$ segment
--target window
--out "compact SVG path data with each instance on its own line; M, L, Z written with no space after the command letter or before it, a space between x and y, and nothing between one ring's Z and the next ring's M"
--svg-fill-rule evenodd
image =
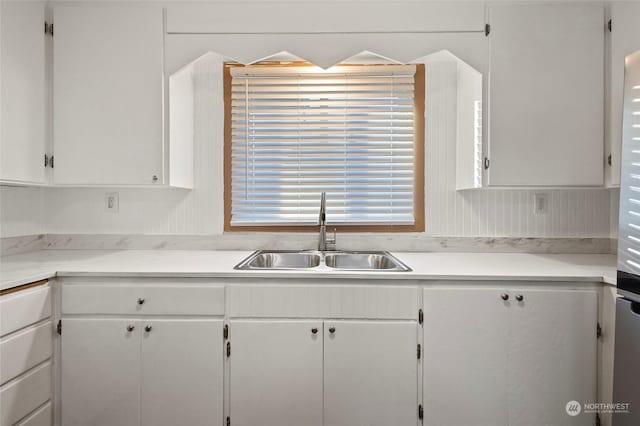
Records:
M342 230L363 231L424 231L424 65L340 65L325 71L306 64L237 66L227 63L224 74L225 108L225 230L298 230L317 223L321 191L327 191L327 223Z

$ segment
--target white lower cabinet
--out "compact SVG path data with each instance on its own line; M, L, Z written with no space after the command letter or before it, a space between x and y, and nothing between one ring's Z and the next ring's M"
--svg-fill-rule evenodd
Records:
M142 378L141 407L141 425L146 426L163 426L190 425L208 426L221 425L223 421L223 352L222 348L223 336L223 320L168 319L142 320L141 374Z
M597 295L595 290L518 289L486 288L479 289L459 288L432 288L424 290L424 424L435 426L535 426L544 425L551 426L594 425L594 414L568 415L565 408L568 401L596 402L596 359Z
M220 426L229 423L234 426L416 426L422 411L424 426L593 426L594 413L566 414L568 401L596 402L597 290L591 287L577 288L569 283L503 286L463 283L403 289L408 297L383 299L381 286L307 287L315 292L311 298L304 286L235 285L205 292L183 284L152 283L142 280L121 285L122 290L68 279L62 288L61 385L61 425L66 426L173 426L177 425ZM17 396L33 387L26 381L16 388L11 380L1 388L3 401L22 401ZM80 310L78 299L98 299L103 296L107 302L93 306L94 311ZM2 341L4 350L21 347L18 334ZM10 419L17 422L31 411L17 405ZM423 323L419 324L419 305L423 305ZM362 309L377 300L376 309ZM167 302L173 294L178 305Z
M239 320L230 322L230 416L232 425L290 426L349 426L353 425L382 426L414 426L417 421L417 323L408 321L351 321L261 320L249 321Z
M101 426L113 425L124 426L140 426L140 321L132 319L82 319L62 319L63 329L61 348L61 405L62 424L66 426L84 426L88 425Z
M323 370L323 337L321 321L295 320L297 321L230 321L230 338L231 350L229 359L230 379L230 410L231 424L235 426L322 426Z
M417 322L361 321L330 321L325 323L324 360L324 426L351 426L356 425L379 426L414 426L417 421L418 396L417 391Z
M515 426L536 426L541 425L560 426L595 425L595 414L581 413L574 417L567 414L566 405L569 401L596 402L597 353L597 295L596 291L556 290L511 290L510 297L523 298L522 302L512 301L509 311L510 332L508 342L508 390L509 424Z
M424 318L423 322L424 336L424 362L423 374L424 424L430 426L498 426L507 424L506 390L507 386L507 366L508 315L499 289L425 289L424 294Z
M222 320L161 319L118 319L64 318L62 322L61 376L62 424L66 426L105 426L174 425L178 424L219 425L223 422L222 399L223 386L222 335Z

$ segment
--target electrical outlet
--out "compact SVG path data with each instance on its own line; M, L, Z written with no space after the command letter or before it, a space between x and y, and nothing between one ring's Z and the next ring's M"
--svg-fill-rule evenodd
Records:
M119 194L116 192L110 192L105 194L105 207L106 211L114 213L117 213L119 210Z
M548 194L544 193L537 193L535 194L534 195L534 214L546 214L548 210Z

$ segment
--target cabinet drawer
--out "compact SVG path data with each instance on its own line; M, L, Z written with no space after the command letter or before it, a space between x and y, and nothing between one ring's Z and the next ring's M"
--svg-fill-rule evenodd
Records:
M50 320L44 323L18 332L0 340L0 384L3 384L51 357L52 347L52 324Z
M230 287L230 317L324 318L381 319L402 319L406 320L417 319L418 301L418 287L384 285L380 286L316 285L289 285L285 286L269 285L241 285Z
M51 402L47 402L47 403L38 409L23 420L14 426L52 426L52 409Z
M27 415L50 399L51 389L51 364L48 362L22 377L5 385L0 388L0 417L0 425L12 425Z
M73 284L64 286L62 290L62 314L112 314L135 315L224 315L224 286L197 285L129 285L125 284L115 285L89 284L91 285Z
M34 323L51 316L51 302L50 289L49 284L38 287L7 295L0 298L0 336L6 335Z

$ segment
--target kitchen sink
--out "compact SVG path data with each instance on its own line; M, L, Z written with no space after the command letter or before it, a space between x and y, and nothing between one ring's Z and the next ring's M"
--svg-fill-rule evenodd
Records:
M273 251L261 250L255 252L233 268L239 270L307 270L312 269L330 271L334 270L408 272L412 270L388 252L372 252L320 251Z
M317 253L299 252L271 251L258 251L253 254L234 268L237 269L302 269L313 268L319 266L321 261L321 255Z
M362 252L354 253L327 253L325 256L325 263L328 267L336 269L369 270L393 270L395 271L409 269L397 259L388 253Z

